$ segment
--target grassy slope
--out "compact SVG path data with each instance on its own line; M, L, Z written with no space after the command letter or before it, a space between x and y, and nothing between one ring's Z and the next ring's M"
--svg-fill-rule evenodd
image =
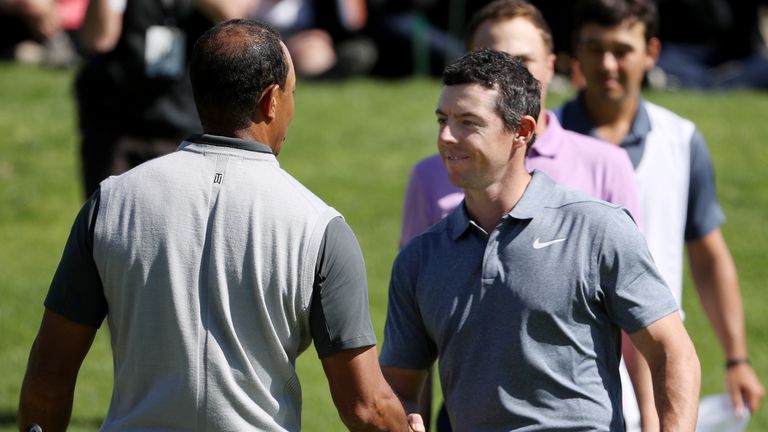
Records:
M0 378L0 431L13 430L18 393L26 358L42 312L40 305L81 201L78 171L74 107L70 97L71 74L0 64L0 176L0 310L0 355L4 373ZM380 336L386 309L386 286L397 243L402 195L410 168L416 160L434 151L435 129L432 113L439 89L433 81L414 80L401 82L355 81L337 85L300 83L297 93L297 115L280 159L283 166L344 214L360 239L368 267L372 319ZM768 104L765 93L708 94L650 94L651 98L697 121L709 143L718 174L719 196L729 218L724 230L741 273L753 363L765 382L768 378L768 360L764 348L768 323L766 298L760 291L760 283L768 278L764 252L768 234L764 223L768 202L768 192L762 187L768 179L768 159L760 145L768 139L768 129L763 120ZM80 375L71 430L94 430L107 407L111 386L111 360L106 332L101 331ZM304 426L307 431L342 430L329 396L325 379L312 349L298 360L304 391ZM697 344L704 368L704 394L722 390L722 356L691 289L686 289L687 324ZM768 415L764 408L751 424L750 431L768 430Z

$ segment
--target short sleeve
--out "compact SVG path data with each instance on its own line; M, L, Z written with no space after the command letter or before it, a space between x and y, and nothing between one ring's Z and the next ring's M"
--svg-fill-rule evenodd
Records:
M670 290L663 280L653 261L642 234L626 212L616 209L605 223L597 254L599 274L599 284L606 301L607 312L613 321L628 333L633 333L678 310L677 304Z
M48 292L45 302L46 308L76 322L96 328L100 327L108 311L108 307L100 277L93 256L93 231L98 213L100 190L97 189L81 209L73 225L61 259Z
M368 300L367 279L362 252L355 236L348 224L338 216L329 222L319 251L310 310L310 324L311 332L316 349L320 358L324 358L338 352L362 347L376 345L376 338L371 323Z
M720 226L726 219L716 197L714 171L713 164L702 135L697 129L693 136L691 144L691 158L688 206L685 230L685 241L698 240Z
M387 315L384 332L384 338L380 360L382 366L416 369L428 368L435 360L437 356L437 351L435 343L429 336L424 324L420 311L415 290L416 281L414 267L416 260L407 256L414 251L410 246L400 253L394 264L390 282Z

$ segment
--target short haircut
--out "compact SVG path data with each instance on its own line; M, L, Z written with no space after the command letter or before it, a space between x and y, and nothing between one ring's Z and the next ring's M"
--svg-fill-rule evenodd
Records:
M465 43L465 49L468 51L472 50L472 44L478 29L484 22L489 21L493 23L509 20L516 18L522 18L528 20L534 27L538 29L545 45L549 53L553 53L554 45L551 30L540 11L534 5L522 0L497 0L488 4L475 13L469 22L467 29Z
M277 84L284 89L289 69L288 61L280 43L280 35L273 29L267 25L254 20L236 19L217 24L200 37L195 44L190 63L190 77L195 101L202 124L207 129L211 127L231 131L238 130L248 127L257 104L262 94L270 85Z
M645 24L645 41L657 36L659 25L657 8L654 0L581 0L576 5L574 12L574 36L576 36L583 26L590 23L606 27L614 27L627 20Z
M524 64L507 53L484 48L464 55L445 68L443 75L443 85L448 86L470 84L477 84L488 89L496 89L499 94L496 103L497 110L503 121L505 129L509 131L515 131L520 125L520 121L524 115L528 115L537 119L540 112L540 97L541 93L540 84L530 73ZM530 148L534 140L529 141Z

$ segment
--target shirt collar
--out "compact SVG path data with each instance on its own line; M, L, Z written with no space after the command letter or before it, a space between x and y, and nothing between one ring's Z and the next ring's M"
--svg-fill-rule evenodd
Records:
M469 228L471 222L468 213L466 209L465 200L462 200L461 204L448 216L450 219L450 231L453 242L455 241L465 233Z
M589 135L594 137L600 139L592 122L588 117L584 101L584 91L578 93L576 100L571 104L571 108L568 112L568 118L567 127L576 132ZM641 97L638 98L638 107L629 132L623 141L621 145L623 147L640 145L651 130L651 125L649 116L645 106L645 100Z
M524 220L529 219L533 219L535 215L540 214L541 209L545 206L546 198L551 195L552 190L555 185L554 181L545 174L538 170L534 170L532 178L522 197L507 215L517 219Z
M635 146L642 144L645 138L650 132L652 128L648 112L647 112L644 99L641 97L638 101L638 108L632 123L630 130L622 143L622 147Z
M512 218L520 220L524 220L533 219L541 210L545 205L546 201L546 197L550 196L551 192L555 185L554 181L539 170L534 170L532 178L523 195L519 201L503 218ZM455 241L467 231L472 223L466 208L464 200L461 205L449 215L451 238Z
M546 115L547 126L545 131L542 135L537 137L531 150L532 153L542 156L549 157L553 157L557 155L562 145L562 127L556 116L551 112L547 110Z
M195 134L186 139L186 141L191 143L211 145L231 148L242 149L262 153L273 154L271 148L264 144L256 141L252 141L229 137L206 134Z

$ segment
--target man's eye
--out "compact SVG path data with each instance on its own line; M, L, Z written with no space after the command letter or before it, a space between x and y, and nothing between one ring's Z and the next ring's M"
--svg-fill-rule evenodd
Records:
M617 58L622 58L629 54L631 50L627 49L621 49L617 50L615 50L611 53Z

